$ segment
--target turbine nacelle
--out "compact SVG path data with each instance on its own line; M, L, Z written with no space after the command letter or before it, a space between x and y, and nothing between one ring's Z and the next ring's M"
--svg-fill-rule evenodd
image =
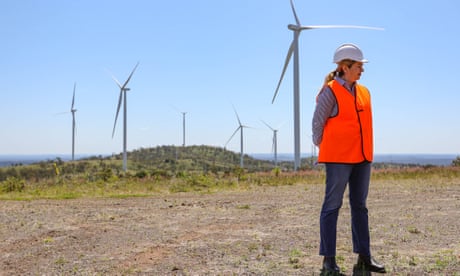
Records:
M302 26L293 24L289 24L288 27L289 30L296 31L300 31L302 30Z

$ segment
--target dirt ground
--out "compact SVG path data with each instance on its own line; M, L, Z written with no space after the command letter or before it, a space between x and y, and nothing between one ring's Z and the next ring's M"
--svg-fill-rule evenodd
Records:
M142 198L15 201L0 201L0 275L319 275L322 258L318 256L319 234L319 213L325 184L297 185L274 187L259 186L245 191L220 192L213 194L166 194ZM460 179L448 183L433 185L426 181L408 183L399 181L373 182L368 200L371 230L372 251L376 259L385 264L390 275L460 275ZM352 275L356 257L351 251L351 236L348 201L345 197L339 220L338 246L337 253L338 262L345 275Z

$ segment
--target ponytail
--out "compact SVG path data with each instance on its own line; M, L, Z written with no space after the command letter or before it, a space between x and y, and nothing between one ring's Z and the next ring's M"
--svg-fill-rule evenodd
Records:
M337 72L338 71L334 70L332 71L328 74L326 76L324 81L324 85L326 85L331 81L333 80L337 73Z
M355 61L347 59L344 59L337 64L337 68L326 75L323 86L323 89L330 81L334 80L335 76L342 77L344 74L343 70L341 68L342 65L346 65L347 67L351 68L351 67Z
M329 74L327 74L324 80L323 86L321 87L320 92L321 93L328 84L330 81L334 80L335 76L339 74L336 68L336 70L331 71Z

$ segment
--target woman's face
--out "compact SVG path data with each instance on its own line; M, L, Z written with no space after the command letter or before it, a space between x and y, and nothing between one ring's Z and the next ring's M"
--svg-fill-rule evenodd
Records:
M350 83L350 84L355 82L360 79L362 72L364 72L363 63L361 62L354 62L351 67L349 67L345 65L343 67L343 73L344 71L343 79Z

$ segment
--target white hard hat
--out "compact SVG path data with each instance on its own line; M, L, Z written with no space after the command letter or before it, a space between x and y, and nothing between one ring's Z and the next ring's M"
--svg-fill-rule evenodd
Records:
M348 43L342 45L337 48L334 54L333 61L334 63L338 63L343 60L347 59L351 60L365 63L369 61L365 59L364 60L362 52L357 46L353 44Z

